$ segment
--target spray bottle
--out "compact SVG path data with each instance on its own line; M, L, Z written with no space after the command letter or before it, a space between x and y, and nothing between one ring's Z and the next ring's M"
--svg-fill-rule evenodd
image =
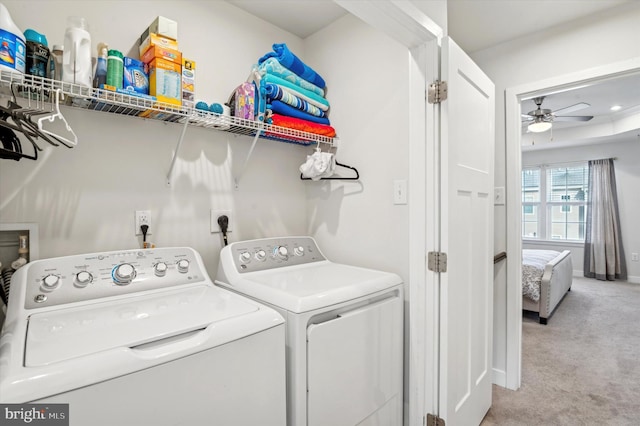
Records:
M104 43L98 43L97 49L98 51L96 66L95 76L93 82L93 88L100 88L101 85L106 83L107 71L108 44Z

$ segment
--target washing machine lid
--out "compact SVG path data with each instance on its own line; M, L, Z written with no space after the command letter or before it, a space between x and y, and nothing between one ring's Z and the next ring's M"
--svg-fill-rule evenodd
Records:
M208 285L199 285L187 289L163 291L155 294L140 295L122 299L39 313L29 316L24 361L26 367L41 366L116 348L137 346L205 328L211 324L222 321L237 320L251 321L251 313L260 309L260 305L228 291ZM264 329L272 325L263 324ZM245 336L234 336L240 338Z
M238 279L228 283L219 283L241 293L294 313L300 313L330 306L362 297L402 284L401 278L396 274L325 261L315 263L274 269L243 274Z

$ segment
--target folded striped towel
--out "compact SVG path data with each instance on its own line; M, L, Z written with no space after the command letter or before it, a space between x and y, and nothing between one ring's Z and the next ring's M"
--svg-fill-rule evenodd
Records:
M319 109L319 108L296 96L285 87L271 83L267 83L264 85L267 102L268 103L275 100L279 100L295 108L315 116L322 117L326 116L325 112Z
M325 112L329 110L329 102L324 98L316 94L281 78L277 76L268 73L261 79L265 84L269 83L276 84L285 88L298 97L317 107L321 110Z

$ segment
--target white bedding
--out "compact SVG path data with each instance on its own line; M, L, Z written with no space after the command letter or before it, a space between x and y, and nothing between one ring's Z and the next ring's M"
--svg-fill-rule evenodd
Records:
M550 250L539 250L523 249L523 255L522 278L523 295L536 302L540 300L540 285L544 270L546 264L558 256L561 252Z

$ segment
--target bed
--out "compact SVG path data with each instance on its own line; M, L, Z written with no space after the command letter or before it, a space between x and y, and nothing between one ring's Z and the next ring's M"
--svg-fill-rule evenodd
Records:
M570 250L566 250L562 252L547 250L533 250L523 249L522 281L523 293L523 310L537 312L540 324L546 324L556 308L570 289L572 284L573 269Z

